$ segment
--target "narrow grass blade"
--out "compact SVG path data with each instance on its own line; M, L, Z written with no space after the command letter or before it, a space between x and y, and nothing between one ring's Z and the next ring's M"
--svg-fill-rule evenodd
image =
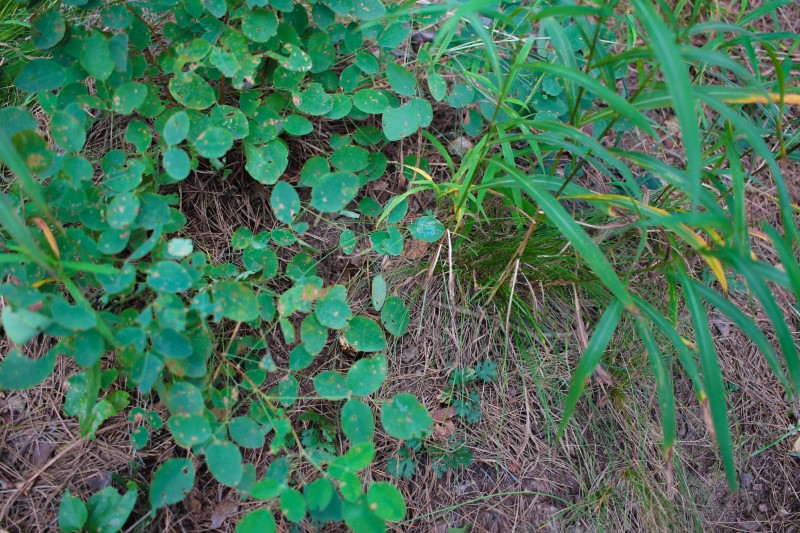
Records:
M675 41L675 37L656 12L651 2L646 0L633 0L633 4L641 22L650 37L650 48L658 63L665 77L668 91L672 99L676 115L680 124L687 165L687 173L695 194L701 188L701 144L696 112L694 90L690 80L687 67L683 63L680 49Z
M727 316L759 349L773 372L787 391L791 391L792 387L785 375L775 350L755 322L729 300L704 284L694 281L693 285L700 297Z
M662 419L662 424L664 436L663 449L666 458L670 457L676 436L676 426L675 403L673 386L668 369L665 363L661 352L649 327L644 320L638 319L637 324L642 341L647 352L649 362L654 374Z
M557 438L561 437L566 426L585 387L585 383L591 376L594 370L599 363L608 345L617 326L624 308L620 300L615 300L604 312L573 374L567 398L565 402L563 417L559 427Z
M707 391L712 421L729 486L734 491L737 487L737 478L733 454L733 445L730 430L725 387L715 348L708 324L705 308L695 293L693 283L685 272L680 272L679 276L685 300L691 316Z

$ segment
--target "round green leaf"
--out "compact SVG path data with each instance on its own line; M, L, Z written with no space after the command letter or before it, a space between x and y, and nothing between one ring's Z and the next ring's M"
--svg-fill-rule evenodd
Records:
M388 521L400 521L405 517L406 511L406 507L403 496L397 487L387 482L376 482L368 488L367 501L369 508L375 515Z
M222 280L215 285L212 292L215 305L223 316L232 320L244 322L248 322L259 318L260 310L257 298L250 287L244 284L230 280Z
M356 350L366 352L374 352L382 350L386 348L386 341L383 331L377 323L366 317L359 316L350 320L349 326L345 331L345 338L349 344L353 346Z
M308 119L301 115L292 114L284 119L284 128L287 133L294 136L300 136L308 134L313 131L313 124Z
M190 413L179 413L170 417L167 423L170 432L178 445L187 449L205 442L211 437L211 428L208 421L203 414Z
M272 210L278 220L290 225L299 212L301 205L299 196L293 186L286 182L282 181L277 183L273 189L270 199Z
M294 93L292 97L292 102L297 109L303 113L310 115L317 116L326 115L333 107L333 103L331 95L327 94L321 84L317 83L310 83L304 92Z
M409 230L412 236L416 239L427 242L434 242L439 240L444 235L445 231L444 225L432 216L424 216L417 219L410 225Z
M386 14L386 8L381 0L354 0L353 4L355 16L360 19L366 21L378 19L382 17Z
M279 501L281 512L285 518L291 522L299 522L306 516L306 502L303 494L295 489L289 488L282 492Z
M192 355L193 351L192 345L188 338L182 334L170 328L165 328L152 337L152 341L153 349L160 354L173 359L181 359L186 358Z
M344 230L340 235L339 244L341 248L343 254L348 255L354 251L356 244L356 238L355 233L351 230Z
M193 72L182 72L169 80L169 88L170 92L177 102L190 109L201 110L205 109L213 105L216 101L216 97L214 89L202 78L197 74Z
M254 420L247 416L240 416L232 419L229 424L229 433L234 442L244 448L257 449L263 447L265 438L264 432L259 424Z
M150 487L149 496L151 506L156 509L182 501L194 487L195 469L190 459L180 458L174 458L168 460L159 467L154 476Z
M246 169L251 176L258 181L266 185L270 185L275 184L286 169L288 165L288 148L280 141L276 140L265 145L258 147L248 144L245 145Z
M358 172L366 168L368 164L368 160L369 152L362 147L349 145L351 146L344 146L335 150L331 156L331 161L338 170L345 172Z
M129 82L119 87L115 92L112 101L112 108L116 113L123 114L128 114L132 113L134 109L138 107L144 103L148 93L148 86L137 82Z
M352 444L357 444L371 441L374 434L374 418L371 410L363 401L356 399L350 399L345 404L341 413L341 423L342 431Z
M369 359L361 359L352 365L347 374L347 384L351 393L356 396L366 396L371 394L378 390L385 380L387 369L387 364L385 356L379 354Z
M352 317L352 312L346 300L347 294L346 288L340 284L329 288L317 299L315 313L320 324L331 329L341 329L347 326L348 322Z
M32 130L17 132L12 138L12 144L24 159L26 165L31 172L37 174L43 173L51 167L53 160L52 153L49 149L46 141L40 136Z
M323 398L329 400L340 400L346 398L348 394L348 389L345 376L339 373L331 371L327 371L321 373L314 377L313 382L316 392Z
M86 139L86 134L83 125L71 114L65 111L60 110L53 113L50 122L50 130L51 136L56 143L67 152L77 152L84 146Z
M433 420L425 407L421 405L413 395L406 393L396 394L393 399L383 404L381 418L383 426L388 434L398 439L407 440L413 438L423 438Z
M234 444L227 440L215 440L206 446L205 451L206 463L211 473L221 484L232 487L236 486L242 478L243 472L242 457L240 449Z
M101 334L95 329L91 329L86 331L80 332L76 336L73 343L75 351L75 360L82 368L88 368L95 365L100 359L105 351L105 342Z
M140 209L141 203L138 197L133 193L126 192L115 196L110 203L107 209L107 221L110 227L120 230L128 228L136 219Z
M236 527L236 533L275 533L276 529L276 524L271 511L268 508L252 511L245 515Z
M172 293L185 291L192 287L192 280L187 270L181 265L177 263L169 261L161 261L151 267L147 279L147 283L150 287L159 292L168 292Z
M405 96L416 96L417 88L416 76L405 68L395 63L389 63L386 67L386 75L392 88L397 94Z
M66 30L66 24L64 19L56 9L50 9L38 13L30 20L31 30L31 40L35 47L40 50L46 50L58 44L64 38Z
M359 183L357 176L348 172L337 172L321 176L312 190L311 206L323 213L338 212L345 208L350 201L355 197L358 191Z
M410 321L409 312L402 300L394 296L389 296L386 300L381 313L381 320L386 330L396 337L402 336L407 329Z
M70 495L69 489L67 488L59 506L58 517L58 527L64 533L73 533L83 531L85 523L88 517L88 511L85 504L80 498Z
M437 73L431 73L428 78L428 86L431 96L437 101L443 100L446 95L447 89L447 84L445 78L441 75Z
M166 141L168 145L175 145L185 140L189 132L190 126L190 120L188 115L185 111L180 111L173 114L167 121L162 132L164 140Z
M51 350L44 356L34 360L25 356L19 350L13 349L8 351L0 365L0 390L22 390L31 388L39 384L51 374L55 366L57 354L55 350ZM3 311L3 324L8 334L10 330L8 326L16 326L16 320L12 325L7 319L7 312L10 308L6 307Z
M318 478L313 481L305 485L304 490L308 509L312 514L312 516L316 516L315 511L323 511L328 505L334 497L334 490L330 481L324 478Z
M269 40L277 34L278 25L278 21L274 12L267 9L257 8L253 10L245 13L242 18L242 33L254 42L263 43Z
M228 152L233 145L233 136L228 130L218 127L211 127L202 132L194 141L195 147L200 155L207 158L221 158Z
M308 314L301 323L301 337L304 347L310 355L316 355L321 352L328 340L328 329L319 322L315 314Z
M80 58L80 64L91 76L100 81L104 81L108 79L114 71L116 66L112 53L109 39L100 32L96 30L92 32L91 36L83 40Z
M173 180L178 181L185 179L190 174L191 168L191 161L188 154L182 148L172 148L163 152L162 157L162 161L165 171Z
M354 93L352 100L354 106L358 109L366 113L375 114L380 114L387 110L389 103L387 98L382 92L371 89L364 89Z
M66 68L54 59L34 59L26 64L15 80L15 84L17 88L23 91L32 92L53 91L61 87L66 82Z

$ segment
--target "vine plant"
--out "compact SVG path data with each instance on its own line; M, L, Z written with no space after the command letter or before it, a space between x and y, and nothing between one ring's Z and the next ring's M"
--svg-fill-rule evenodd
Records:
M220 484L234 488L242 497L267 502L241 519L238 532L275 531L275 510L287 521L344 522L354 531L375 532L406 516L401 491L387 481L365 485L359 474L375 459L373 406L379 406L381 424L388 435L402 440L426 438L432 418L412 394L402 393L379 401L367 399L381 389L387 370L385 332L400 337L408 326L408 310L400 298L388 294L382 277L373 301L381 323L352 311L345 285L326 286L317 274L317 257L302 242L305 212L332 213L370 225L369 244L380 255L399 255L403 248L407 200L392 202L388 209L365 195L353 207L363 186L384 176L389 162L379 147L429 126L433 112L417 81L422 73L396 62L392 50L406 40L414 23L409 16L376 0L322 0L308 4L294 0L144 0L136 1L64 0L59 6L38 12L31 21L31 39L42 55L25 66L15 86L33 94L46 117L40 124L23 108L0 109L0 159L15 176L0 197L3 326L14 347L0 362L0 390L34 388L52 373L58 357L70 358L81 370L70 378L64 412L79 419L81 434L91 439L107 419L125 412L134 425L130 440L137 451L164 425L160 413L138 407L137 398L156 395L168 413L165 426L179 451L158 467L146 491L151 515L186 498L202 463ZM234 153L244 154L246 174L269 188L271 208L280 226L267 233L238 229L230 246L241 254L241 265L212 263L188 238L176 235L187 222L169 188L200 167L228 173ZM286 411L299 397L298 374L306 373L334 335L364 355L347 369L317 373L312 380L318 399L341 403L340 422L347 449L323 456L307 452ZM133 482L124 495L109 486L85 502L67 492L60 506L59 524L63 531L117 531L124 526L141 495ZM286 174L290 153L285 138L311 135L319 121L342 121L352 133L331 139L329 154L306 160L298 180ZM86 148L87 134L99 120L124 116L126 147L98 155ZM445 227L431 216L422 216L407 228L414 237L431 242L441 239ZM275 363L266 340L275 327L291 351L286 369ZM242 449L266 448L274 457L265 475L243 460ZM26 342L43 335L54 339L53 348L36 360L24 354ZM348 227L340 237L341 253L352 254L359 237ZM224 320L235 324L232 338L218 338ZM292 474L307 463L315 474L309 480ZM439 93L447 88L429 64ZM257 335L236 337L242 325Z

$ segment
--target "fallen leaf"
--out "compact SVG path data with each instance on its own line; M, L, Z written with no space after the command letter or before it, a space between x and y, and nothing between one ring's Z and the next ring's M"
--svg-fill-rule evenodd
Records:
M409 246L403 251L403 256L409 259L417 259L426 255L429 245L427 242L415 239L412 238Z
M454 407L448 407L446 408L441 408L430 412L431 416L435 421L439 423L443 423L454 415Z
M219 529L225 522L229 518L236 515L238 512L238 502L227 500L217 504L212 511L210 523L210 529Z

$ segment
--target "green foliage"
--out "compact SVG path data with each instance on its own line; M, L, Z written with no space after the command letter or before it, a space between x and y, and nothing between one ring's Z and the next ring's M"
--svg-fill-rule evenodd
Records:
M30 114L21 108L4 109L0 129L0 159L17 177L2 195L3 244L8 251L0 269L20 281L20 287L4 284L3 326L14 346L0 361L0 389L15 390L35 387L50 375L59 357L74 359L81 370L70 378L64 411L79 420L82 435L92 438L109 417L126 411L133 425L130 437L134 450L147 450L152 433L162 431L192 459L172 457L156 467L143 507L156 511L185 499L202 464L216 481L247 497L274 502L287 521L345 522L358 531L378 530L406 515L401 493L383 481L362 488L361 473L375 458L375 402L363 400L379 391L386 378L387 362L382 353L359 359L338 373L307 370L328 344L333 330L360 352L380 352L387 347L385 330L400 336L408 324L406 307L378 277L374 302L382 323L353 312L344 285L325 286L303 235L310 225L305 213L349 214L355 205L373 220L385 212L377 200L361 198L361 187L384 176L389 162L379 149L398 134L369 125L370 116L399 112L414 124L403 128L402 136L431 123L431 108L424 100L398 101L419 91L413 73L393 63L391 54L370 55L361 50L368 40L390 50L392 40L371 30L356 31L361 20L375 20L387 13L380 0L330 5L337 18L302 17L299 2L180 1L128 3L70 2L71 8L43 7L31 20L31 43L46 56L30 60L15 79L17 90L30 92L45 112L44 133ZM218 171L223 178L241 160L243 174L267 187L273 215L285 226L257 235L239 227L230 243L237 263L216 264L182 231L187 220L163 187L187 179L196 171ZM63 530L119 531L136 505L136 490L122 495L108 487L84 502L66 493L59 518ZM350 216L340 236L341 253L352 254L363 235L374 243L373 253L397 255L402 251L404 203L379 229ZM331 140L329 154L308 160L297 183L286 174L291 159L289 138L313 135L320 120L339 121L357 134ZM424 407L409 394L384 402L384 417L394 433L421 435L432 422ZM312 378L319 398L344 401L338 422L321 419L310 411L299 416L309 426L301 430L286 410L301 397L300 377ZM263 340L225 339L226 321L244 324L264 339L274 327L282 332L290 354L288 368L279 368ZM115 121L125 115L124 146L99 153L86 142L99 120ZM237 531L272 531L277 527L273 513L265 507L243 516ZM244 463L242 450L266 448L277 457L264 478L257 480L253 465ZM24 355L24 345L39 335L55 338L55 348L36 360ZM295 479L291 472L306 461L322 476L315 480ZM363 73L389 80L389 90L364 89ZM134 405L158 399L166 408L166 419ZM350 89L332 69L342 64L350 69ZM413 410L411 419L400 418L405 405ZM56 146L47 147L45 132Z

